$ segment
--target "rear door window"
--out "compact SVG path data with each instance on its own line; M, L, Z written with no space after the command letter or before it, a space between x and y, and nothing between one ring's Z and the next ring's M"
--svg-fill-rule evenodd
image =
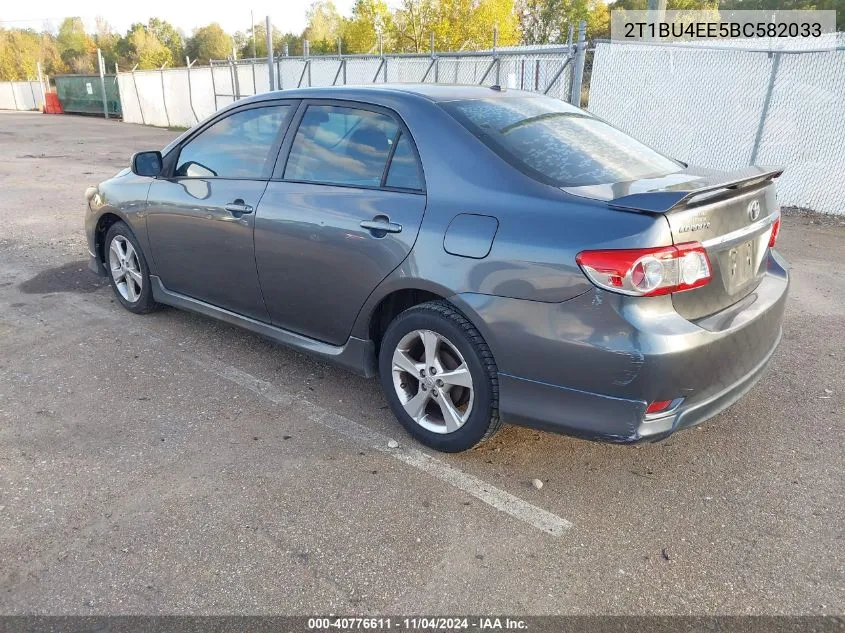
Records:
M293 142L285 168L283 178L288 180L367 187L379 187L399 128L395 120L386 114L352 107L324 105L309 105L306 111Z
M444 103L443 107L482 141L516 167L538 180L559 187L569 187L613 183L667 175L682 170L682 165L639 142L605 122L559 100L543 96L454 101Z

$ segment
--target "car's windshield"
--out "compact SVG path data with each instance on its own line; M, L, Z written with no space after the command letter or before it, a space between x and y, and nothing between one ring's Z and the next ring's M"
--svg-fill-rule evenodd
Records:
M511 163L537 179L559 187L571 187L613 183L667 175L682 170L682 165L649 148L603 121L559 100L543 96L454 101L442 103L443 107L481 140Z

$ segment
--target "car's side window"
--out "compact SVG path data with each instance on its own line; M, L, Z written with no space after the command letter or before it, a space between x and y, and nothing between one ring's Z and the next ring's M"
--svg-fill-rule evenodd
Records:
M417 190L422 190L422 182L417 160L409 140L406 134L400 133L388 170L385 185L389 187Z
M398 126L393 118L385 114L351 107L327 105L309 105L306 111L293 142L284 172L284 179L321 183L371 187L380 186L392 144L397 136Z
M291 106L279 104L265 107L242 110L218 121L192 139L181 148L174 176L205 178L211 177L228 178L246 178L259 179L265 177L271 155L271 151L276 142L282 125Z

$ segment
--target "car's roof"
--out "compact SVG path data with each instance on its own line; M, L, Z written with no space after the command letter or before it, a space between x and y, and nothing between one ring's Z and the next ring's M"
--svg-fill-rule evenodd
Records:
M380 95L389 95L395 97L403 95L413 95L437 102L460 100L538 96L537 93L486 86L415 83L394 83L386 84L354 85L285 89L259 95L259 99L277 98L281 96L295 98L351 98L365 100Z

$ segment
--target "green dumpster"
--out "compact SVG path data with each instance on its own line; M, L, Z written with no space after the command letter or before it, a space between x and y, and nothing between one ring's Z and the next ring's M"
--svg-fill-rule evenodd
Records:
M99 75L61 75L54 77L58 97L64 111L70 113L103 114L103 102ZM109 116L120 117L122 114L118 86L114 75L105 75L106 100Z

